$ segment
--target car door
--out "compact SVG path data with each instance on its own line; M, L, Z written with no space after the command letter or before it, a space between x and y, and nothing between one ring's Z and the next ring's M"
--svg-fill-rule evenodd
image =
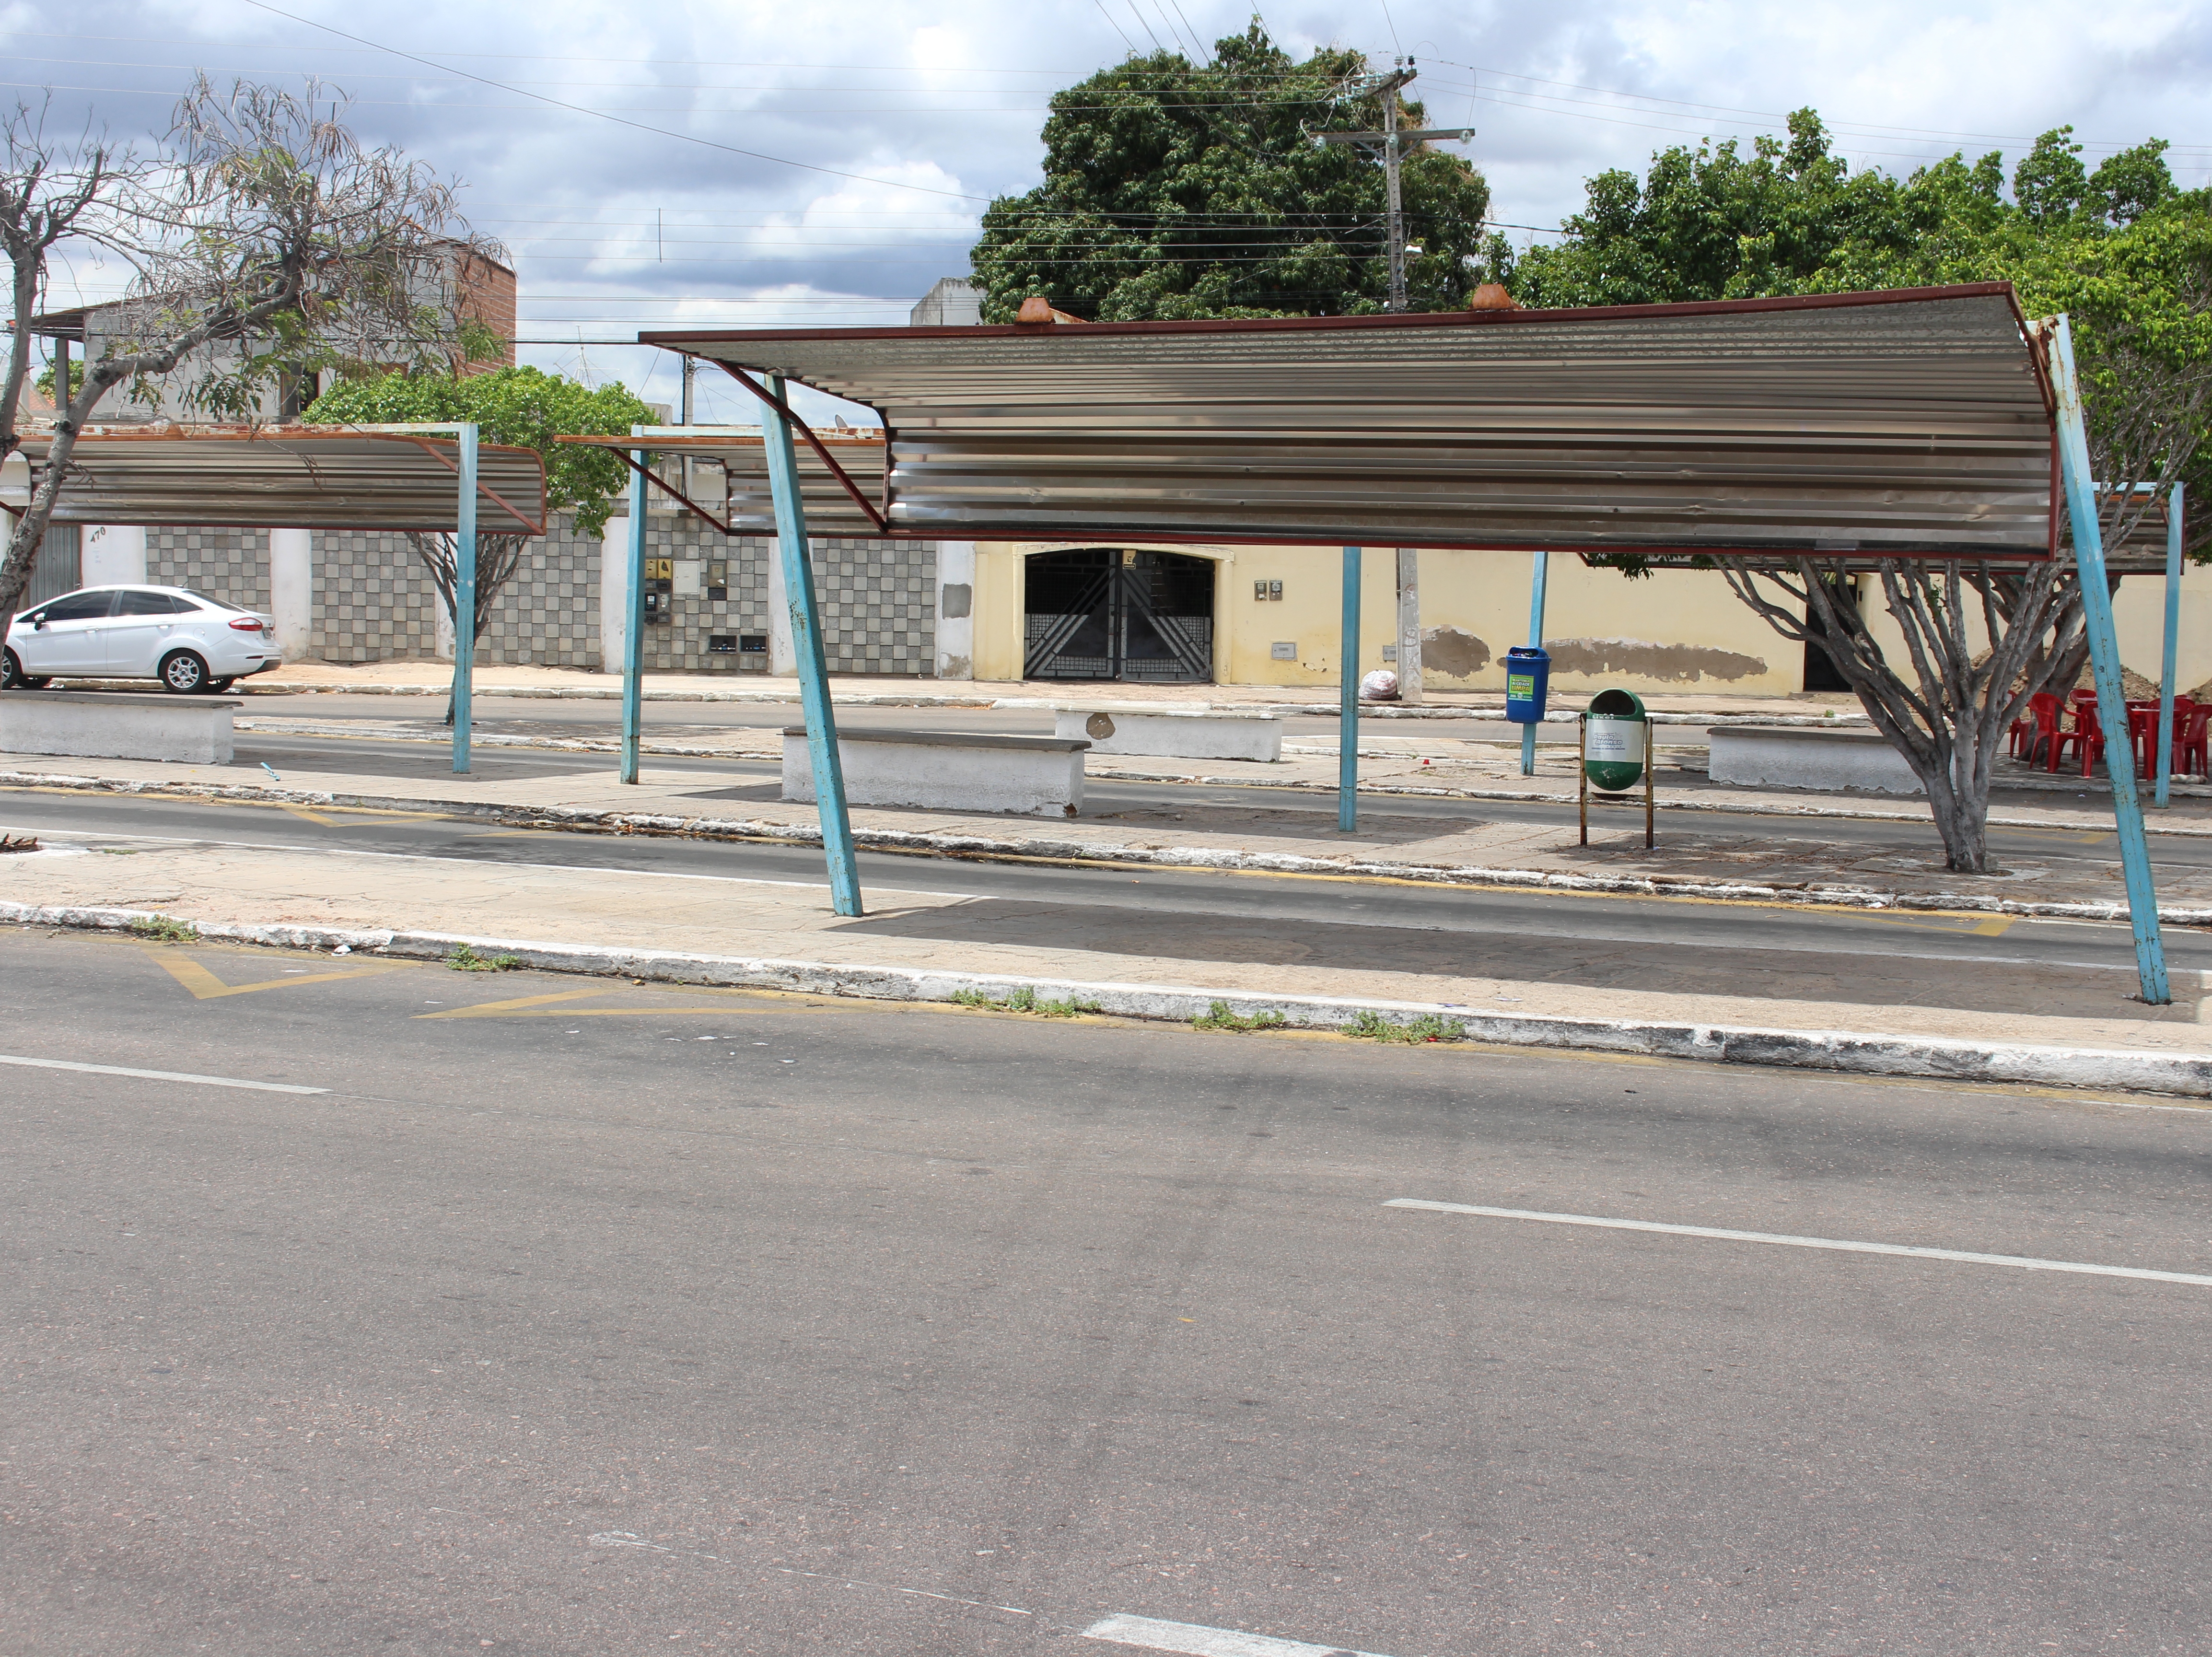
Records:
M97 674L106 667L104 633L107 614L116 597L116 589L104 588L67 594L34 609L10 628L9 641L27 676L40 677L59 674Z
M124 589L104 631L106 669L109 673L128 677L151 677L176 631L183 604L170 594L139 589Z

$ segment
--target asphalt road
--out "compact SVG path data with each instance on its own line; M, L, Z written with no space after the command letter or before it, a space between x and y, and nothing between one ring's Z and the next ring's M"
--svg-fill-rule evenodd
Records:
M2205 1478L2212 1285L1385 1206L1408 1199L2212 1276L2212 1113L2038 1095L1499 1051L1224 1035L131 942L0 932L3 1055L328 1089L302 1093L3 1063L0 1648L10 1653L622 1654L697 1649L866 1657L1166 1650L1245 1654L2187 1653L2212 1647ZM1232 1645L1222 1630L1308 1645Z
M1675 989L1698 973L1745 986L1774 982L1769 975L1820 971L1834 956L1939 959L1961 969L1926 992L1966 1008L2000 1004L2021 964L2087 966L2110 974L2115 1002L2135 993L2132 936L2126 924L1640 898L1189 869L994 862L861 852L863 891L952 892L994 899L1028 915L1048 905L1066 939L1110 929L1126 948L1133 923L1148 928L1144 950L1170 959L1195 952L1212 959L1308 959L1315 928L1331 929L1333 958L1357 964L1628 988ZM501 829L475 819L23 789L0 789L0 829L57 844L134 845L210 844L295 847L338 856L364 853L804 882L824 880L821 850L810 845ZM2169 960L2177 971L2212 971L2212 931L2171 926L2164 930Z

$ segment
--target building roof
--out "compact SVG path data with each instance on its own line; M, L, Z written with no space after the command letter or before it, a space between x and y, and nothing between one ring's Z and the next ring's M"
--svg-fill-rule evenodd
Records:
M223 428L173 427L86 432L75 446L54 519L57 523L391 531L453 532L459 519L458 446L453 438L413 433L370 433L304 427ZM544 464L536 450L483 444L478 456L478 533L544 534L545 514ZM23 433L21 448L34 470L43 467L52 441L50 432Z
M1016 539L1085 538L1790 554L1829 549L1916 556L2048 557L2056 547L2053 425L2050 393L2008 284L1679 305L1232 321L641 332L641 341L800 383L877 410L890 431L872 473L853 475L883 526L841 485L808 502L814 533ZM768 528L752 490L732 485L735 527ZM802 475L822 464L802 449Z

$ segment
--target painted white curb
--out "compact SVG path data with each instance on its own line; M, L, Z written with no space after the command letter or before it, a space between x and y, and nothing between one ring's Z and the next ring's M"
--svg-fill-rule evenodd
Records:
M2212 1057L1967 1041L1949 1039L1487 1012L1447 1003L1346 997L1269 996L1243 990L1025 978L917 968L617 948L423 931L195 923L202 939L327 951L338 946L382 957L441 960L463 945L483 956L510 955L537 970L736 988L760 988L896 1002L947 1002L965 991L1001 1000L1023 987L1049 1001L1077 1000L1087 1009L1127 1018L1187 1022L1223 1002L1240 1018L1274 1013L1291 1029L1339 1029L1362 1011L1401 1024L1429 1015L1458 1024L1468 1041L1528 1047L1617 1052L1672 1058L1888 1076L2032 1084L2212 1098ZM114 931L156 918L155 911L0 903L0 923Z

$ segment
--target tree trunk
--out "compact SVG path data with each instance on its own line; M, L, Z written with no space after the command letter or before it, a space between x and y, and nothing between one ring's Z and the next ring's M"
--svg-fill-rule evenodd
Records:
M1960 560L1882 560L1875 566L1887 610L1902 633L1911 676L1887 661L1858 605L1838 597L1843 586L1857 579L1844 561L1799 557L1790 575L1718 560L1733 592L1784 637L1820 647L1856 693L1872 722L1906 759L1924 789L1949 872L1977 875L1989 873L1986 822L1995 756L2032 695L2076 679L2087 651L2079 589L2070 559L2032 565L2000 565ZM1972 622L1988 647L1978 658ZM1760 588L1762 580L1778 590L1778 599Z

